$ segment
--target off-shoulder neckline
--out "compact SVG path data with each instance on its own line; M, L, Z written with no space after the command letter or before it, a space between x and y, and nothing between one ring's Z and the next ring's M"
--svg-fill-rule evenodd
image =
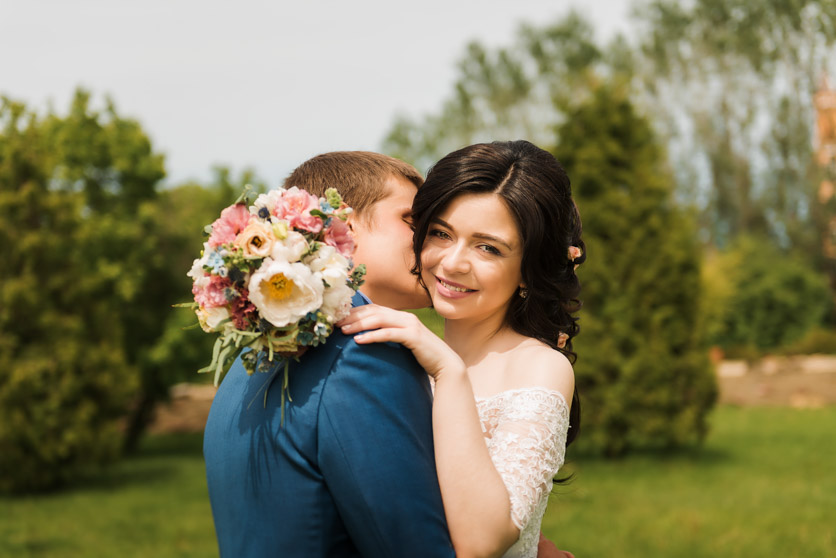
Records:
M477 403L490 401L504 396L526 392L543 392L558 396L563 404L568 407L568 403L563 395L560 391L540 386L532 386L528 387L524 387L511 389L499 392L489 396L483 396L473 395Z

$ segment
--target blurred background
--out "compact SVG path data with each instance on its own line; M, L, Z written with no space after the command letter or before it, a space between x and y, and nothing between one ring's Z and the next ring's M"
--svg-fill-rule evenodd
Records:
M214 388L194 372L209 361L213 339L196 328L192 312L170 306L191 299L187 273L203 242L202 229L250 183L262 190L278 186L295 165L323 151L365 149L401 157L425 172L434 161L458 147L481 141L525 138L554 153L568 171L582 216L589 260L578 270L584 289L575 371L583 407L582 434L570 450L565 471L574 478L554 491L542 531L564 548L582 556L835 556L836 386L836 0L665 0L424 2L404 7L375 0L289 4L251 0L120 3L99 1L6 0L0 21L0 556L217 556L201 456L202 428Z

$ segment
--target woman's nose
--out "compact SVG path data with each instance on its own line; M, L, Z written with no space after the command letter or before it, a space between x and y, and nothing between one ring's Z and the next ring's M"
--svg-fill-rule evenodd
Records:
M466 248L467 247L457 244L449 247L445 252L442 258L442 268L449 273L467 273L470 269L470 263L467 257Z

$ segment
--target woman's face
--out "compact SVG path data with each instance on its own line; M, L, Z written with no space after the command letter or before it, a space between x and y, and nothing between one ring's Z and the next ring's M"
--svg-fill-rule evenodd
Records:
M494 194L463 194L452 201L431 223L422 250L422 278L428 289L435 308L440 315L448 319L474 319L481 320L496 316L504 317L509 302L521 285L522 240L515 220L502 199Z

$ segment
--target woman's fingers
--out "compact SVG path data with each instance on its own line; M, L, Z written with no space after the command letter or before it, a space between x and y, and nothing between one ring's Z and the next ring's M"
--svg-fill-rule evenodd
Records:
M407 313L396 311L381 307L376 307L360 312L352 313L349 317L335 324L345 333L354 333L365 330L389 327L408 327L411 319L413 315Z
M394 325L390 322L388 323L379 316L368 316L361 318L359 318L352 322L344 324L340 327L344 334L352 333L389 326Z
M359 344L365 344L385 342L391 342L402 343L406 340L403 330L395 328L385 328L383 329L375 329L361 334L354 337L355 342Z
M340 327L347 324L353 323L364 318L371 316L384 314L388 312L398 312L387 308L374 305L366 305L364 306L352 308L349 315L336 323L336 325Z

